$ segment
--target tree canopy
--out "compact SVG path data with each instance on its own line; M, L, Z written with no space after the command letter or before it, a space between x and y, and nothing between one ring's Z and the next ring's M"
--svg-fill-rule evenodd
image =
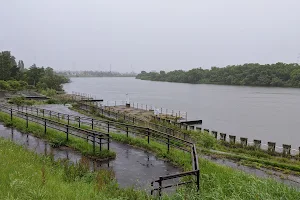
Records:
M62 84L67 82L70 80L63 76L57 74L52 68L48 67L47 68L43 67L38 67L34 64L28 69L26 69L22 60L19 60L17 64L15 57L11 55L10 51L4 51L0 53L0 90L19 90L27 88L47 89L53 89L58 91L62 91Z
M234 65L228 66L224 68L213 67L210 69L195 68L188 71L178 70L171 71L167 73L165 71L155 72L148 72L143 71L135 77L138 79L157 81L177 82L184 83L188 83L199 84L203 83L210 84L238 85L257 86L289 87L300 87L300 65L292 63L292 64L281 63L271 64L267 64L263 65L255 63L248 63L250 64L238 65Z

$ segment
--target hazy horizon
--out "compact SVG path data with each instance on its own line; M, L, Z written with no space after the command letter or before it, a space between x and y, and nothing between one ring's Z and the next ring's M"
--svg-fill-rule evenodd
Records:
M0 51L9 50L18 60L22 59L27 67L35 63L39 66L49 66L59 71L68 70L77 71L82 70L109 71L111 66L111 71L126 72L155 71L181 69L186 70L198 67L207 68L212 66L223 67L229 65L249 63L259 63L263 64L280 62L293 63L299 62L300 44L300 15L299 11L300 1L294 0L281 1L277 0L255 0L249 1L227 0L198 1L192 0L187 2L170 0L160 1L143 1L133 0L121 1L113 0L109 1L93 0L84 1L76 0L47 1L29 0L12 0L1 2L0 20L2 27L0 34Z

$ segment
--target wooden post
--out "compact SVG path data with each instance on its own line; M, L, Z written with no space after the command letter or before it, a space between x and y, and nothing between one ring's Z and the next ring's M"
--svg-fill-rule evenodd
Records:
M11 107L10 111L11 121L13 121L13 112Z
M101 135L99 139L100 151L102 151L102 140Z
M128 126L126 126L126 132L128 138Z
M67 117L68 124L69 126L69 122L70 118L69 120L69 114Z
M80 129L81 123L80 117L79 116L78 121L78 125Z
M94 129L94 119L92 119L92 129Z
M108 120L107 125L107 130L109 134L109 132L110 124Z

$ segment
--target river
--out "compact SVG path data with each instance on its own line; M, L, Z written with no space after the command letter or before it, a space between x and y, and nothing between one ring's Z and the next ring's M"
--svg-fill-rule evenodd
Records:
M188 119L203 119L202 127L240 137L248 137L250 142L254 139L261 139L262 143L275 142L277 147L283 144L291 144L293 149L297 149L300 145L300 131L298 130L300 109L300 89L288 88L276 88L256 87L234 86L211 85L205 84L190 84L161 82L145 81L132 78L71 78L71 83L65 84L64 88L66 92L72 93L72 91L90 94L106 101L125 100L127 92L131 102L143 104L154 105L159 108L161 107L165 108L184 111L188 112Z

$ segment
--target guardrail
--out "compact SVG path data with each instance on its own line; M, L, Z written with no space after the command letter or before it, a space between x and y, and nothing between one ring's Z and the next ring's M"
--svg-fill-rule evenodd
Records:
M66 140L69 140L69 135L70 135L83 139L87 142L91 142L93 145L93 152L95 153L96 144L98 144L101 152L103 148L102 145L107 143L107 147L108 151L110 148L109 144L110 142L110 138L109 134L96 131L87 130L73 126L69 124L65 124L57 121L40 116L37 116L29 113L23 112L18 109L13 109L12 107L8 107L3 105L0 105L0 109L1 111L10 115L11 121L13 121L13 116L18 117L24 119L26 122L26 128L30 127L28 121L33 122L39 124L43 126L44 126L44 134L47 134L47 127L50 128L57 130L66 134Z
M195 145L193 144L191 148L191 153L193 170L192 171L184 172L179 174L163 176L160 176L159 179L151 182L151 186L153 187L156 182L158 185L159 186L151 190L151 195L153 195L154 191L158 191L158 195L161 196L162 189L168 188L185 184L187 184L195 182L195 183L197 186L198 192L200 189L200 170L198 162L198 158ZM188 176L190 176L193 175L196 177L196 181L191 180L183 182L180 182L176 184L168 185L164 186L163 183L163 181L169 180L171 179L180 178Z
M63 124L71 125L75 122L78 127L89 126L90 129L95 130L100 130L104 131L108 134L112 132L119 131L119 132L127 135L128 138L130 134L131 135L135 136L137 135L146 136L149 145L151 137L152 138L159 142L167 145L167 149L169 153L171 147L191 153L193 170L192 171L171 175L160 177L159 180L155 181L151 184L153 187L155 182L159 183L159 187L152 190L151 193L152 195L155 190L159 191L159 195L161 195L162 189L194 182L195 181L183 182L174 185L162 186L163 181L173 179L189 176L195 176L198 189L200 184L200 172L198 162L198 158L195 145L191 142L175 136L149 128L145 127L128 124L109 120L101 119L96 119L88 117L71 115L34 107L17 107L17 110L27 113L30 112L31 115L37 116L41 115L44 120L50 118L50 120L55 121L59 121Z

